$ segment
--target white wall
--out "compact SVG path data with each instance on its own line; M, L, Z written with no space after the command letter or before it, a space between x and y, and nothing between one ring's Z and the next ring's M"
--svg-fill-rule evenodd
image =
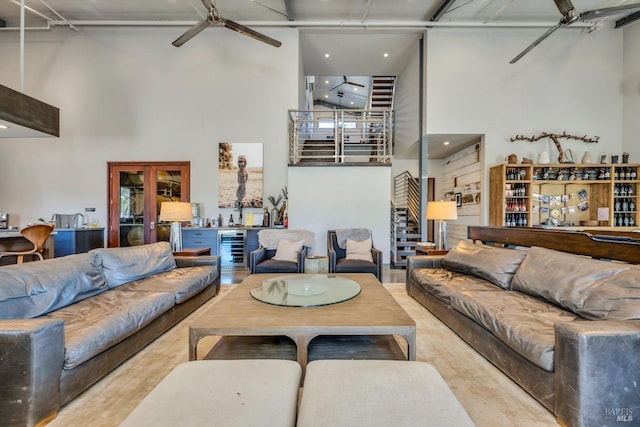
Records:
M640 53L640 25L637 23L624 27L624 81L622 86L624 105L623 151L629 152L631 162L640 162Z
M61 137L42 139L0 139L0 211L11 213L11 226L20 226L55 213L74 213L93 206L102 226L107 222L107 161L144 161L191 160L191 200L202 204L206 216L217 214L217 145L220 141L264 143L264 195L277 194L287 183L287 109L297 108L299 72L298 30L294 29L264 29L267 34L284 42L278 49L222 28L208 29L178 49L170 43L183 32L184 28L84 28L78 33L65 29L27 33L24 92L61 108ZM0 38L0 83L19 90L18 33L3 32Z
M388 194L390 194L391 168L387 167L289 167L289 229L308 229L315 233L315 243L310 252L314 254L326 255L327 230L339 228L368 228L372 230L374 246L382 251L384 263L389 263L390 241L389 229L390 219L390 205Z
M558 154L551 140L537 143L519 142L509 143L509 138L518 134L532 135L542 132L562 132L601 137L600 144L587 144L583 142L562 141L563 149L571 148L580 158L586 149L595 156L600 153L617 154L622 150L622 97L620 91L622 80L622 32L605 29L588 34L572 29L561 29L513 66L508 62L521 50L540 35L540 30L528 29L515 30L499 29L454 29L435 28L427 32L427 79L426 118L427 134L457 133L462 134L485 134L483 165L488 166L503 162L506 155L516 153L520 159L524 156L536 159L539 152L547 150L553 160ZM488 195L488 168L484 168L483 193ZM486 201L483 206L486 219L488 208Z

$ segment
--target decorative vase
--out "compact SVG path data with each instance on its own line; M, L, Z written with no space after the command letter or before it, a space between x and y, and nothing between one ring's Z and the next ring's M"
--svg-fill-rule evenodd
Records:
M550 160L548 152L544 151L539 154L537 163L540 164L546 164L550 163Z
M581 163L584 164L590 164L592 163L592 159L591 155L589 151L586 151L581 160Z

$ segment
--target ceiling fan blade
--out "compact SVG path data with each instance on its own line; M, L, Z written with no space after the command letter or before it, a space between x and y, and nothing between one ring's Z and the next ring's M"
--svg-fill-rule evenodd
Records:
M563 25L559 23L545 32L544 34L531 44L519 54L514 58L510 62L510 64L514 64L516 62L524 56L544 40L548 37L559 28Z
M276 40L242 25L230 20L224 18L220 18L220 21L225 27L263 42L276 47L280 47L282 43L280 41Z
M343 82L346 84L359 87L364 88L365 86L361 84L355 82L345 81L347 82Z
M340 83L329 90L329 92L330 92L336 89L344 84L344 82Z
M570 0L554 0L555 3L560 12L563 16L565 15L572 10L574 10L574 6Z
M213 10L215 6L214 5L212 1L213 0L201 0L206 9L209 11Z
M210 23L208 19L204 19L192 27L188 30L172 43L176 48L181 46L206 28L210 26Z
M581 21L588 20L624 13L629 12L631 13L640 10L640 3L634 3L615 7L604 8L591 10L583 12L579 16Z

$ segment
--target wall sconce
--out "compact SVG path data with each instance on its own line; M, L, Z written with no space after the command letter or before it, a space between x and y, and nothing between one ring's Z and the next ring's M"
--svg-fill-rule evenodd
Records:
M181 222L184 221L191 221L193 216L192 213L192 207L190 202L162 202L161 207L159 221L164 221L171 222L170 241L173 253L182 251L182 245Z
M426 219L438 221L437 242L437 250L448 250L447 233L447 225L446 220L453 220L457 219L457 207L455 201L428 201L427 206Z

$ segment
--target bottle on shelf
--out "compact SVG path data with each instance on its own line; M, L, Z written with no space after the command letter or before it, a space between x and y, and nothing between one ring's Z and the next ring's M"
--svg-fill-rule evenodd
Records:
M217 220L218 227L223 227L223 221L222 216L219 212L218 218L218 222Z
M234 222L233 216L231 213L229 220L229 227L234 227L235 223Z

